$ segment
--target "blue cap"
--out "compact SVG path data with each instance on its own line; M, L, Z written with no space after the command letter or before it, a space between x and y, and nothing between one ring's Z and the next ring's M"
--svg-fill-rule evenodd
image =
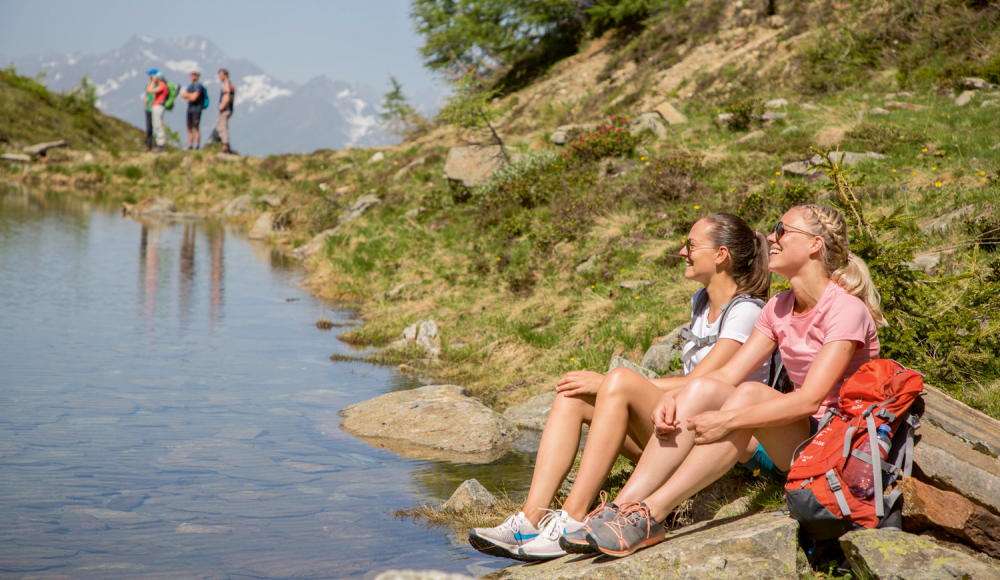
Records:
M159 73L158 69L157 69L153 68L155 69L151 69L145 74L152 75L158 75Z

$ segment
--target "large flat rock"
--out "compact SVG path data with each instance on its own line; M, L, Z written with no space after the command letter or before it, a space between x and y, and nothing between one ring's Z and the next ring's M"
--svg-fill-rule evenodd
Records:
M961 553L938 545L925 538L899 531L881 530L862 530L846 534L839 540L852 567L860 578L869 578L881 580L1000 580L1000 569Z
M391 393L344 408L338 414L344 418L340 425L342 429L378 447L385 447L405 456L426 459L446 460L467 463L482 463L492 461L505 453L516 434L516 427L462 388L452 385L438 385Z
M797 539L798 523L778 511L740 518L701 523L676 530L661 543L621 559L568 556L540 564L525 564L512 566L485 577L489 579L532 580L654 578L664 578L688 580L713 579L752 580L777 579L797 580L799 576L796 559L798 547Z

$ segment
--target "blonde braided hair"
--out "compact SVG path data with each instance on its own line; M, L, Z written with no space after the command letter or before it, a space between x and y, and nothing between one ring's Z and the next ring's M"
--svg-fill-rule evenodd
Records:
M864 261L849 251L849 243L848 225L842 214L835 209L816 204L805 204L796 207L802 211L803 219L824 242L822 258L825 269L831 279L849 293L863 301L878 328L888 325L880 306L880 295L872 280L870 273Z

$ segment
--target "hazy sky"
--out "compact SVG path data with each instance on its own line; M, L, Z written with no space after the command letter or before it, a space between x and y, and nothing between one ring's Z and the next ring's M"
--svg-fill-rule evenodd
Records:
M235 1L197 0L166 0L155 3L141 0L0 0L0 57L8 58L51 51L62 52L102 53L123 45L133 34L142 33L159 38L174 38L196 33L210 39L231 57L248 59L277 79L301 83L319 74L350 82L363 82L380 89L386 87L390 73L400 79L407 93L439 83L422 65L417 49L421 41L414 33L408 16L409 0L245 0Z

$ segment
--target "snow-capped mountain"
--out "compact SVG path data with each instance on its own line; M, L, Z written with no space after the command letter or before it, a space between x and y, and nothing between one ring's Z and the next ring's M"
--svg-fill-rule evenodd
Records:
M13 61L19 73L34 76L44 72L43 82L52 90L64 91L75 87L85 74L96 87L99 97L98 106L102 111L144 128L144 92L149 68L156 68L164 72L167 80L183 86L189 83L189 72L196 68L202 71L201 81L210 95L210 105L203 115L201 126L204 143L214 126L221 84L216 73L220 68L227 68L236 87L236 105L230 128L232 147L240 152L260 155L385 144L393 139L378 120L380 94L376 89L319 76L301 85L277 80L249 61L230 57L206 38L191 35L178 39L157 39L137 33L120 48L101 55L53 54L20 58ZM165 116L166 123L180 133L186 145L186 103L178 99L177 106Z

